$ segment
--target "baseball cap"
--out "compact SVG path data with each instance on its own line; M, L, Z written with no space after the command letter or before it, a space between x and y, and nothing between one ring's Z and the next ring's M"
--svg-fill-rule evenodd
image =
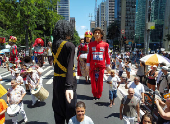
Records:
M156 65L152 66L157 68L157 66Z

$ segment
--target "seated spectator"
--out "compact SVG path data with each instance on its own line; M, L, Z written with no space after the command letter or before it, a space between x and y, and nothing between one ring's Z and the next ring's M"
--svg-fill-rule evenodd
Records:
M147 112L142 116L141 122L138 124L152 124L153 122L153 118L151 114Z
M167 98L166 102L164 103L162 100L156 99L155 102L158 109L159 115L161 116L158 117L157 124L169 124L170 122L170 98Z
M76 115L74 116L70 119L68 124L94 124L91 118L85 115L86 107L84 102L80 101L78 103L77 101L76 108Z

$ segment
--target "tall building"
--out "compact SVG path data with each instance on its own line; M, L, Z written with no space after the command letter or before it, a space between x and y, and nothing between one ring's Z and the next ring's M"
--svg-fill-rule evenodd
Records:
M75 17L70 17L70 22L73 26L76 31L76 24Z
M90 31L93 32L95 27L95 21L91 21L90 24Z
M150 42L159 42L160 46L162 46L163 32L164 21L165 11L166 0L154 0L152 4L151 5L151 21L154 22L155 22L155 29L153 30L151 30L150 38Z
M105 13L106 2L101 2L101 4L99 6L99 27L102 27L100 28L104 30L104 23L105 19L106 15L105 17L106 11Z
M134 40L135 32L135 20L136 6L136 0L126 0L126 11L125 26L125 36L127 40Z
M137 0L136 7L136 13L135 17L136 15L135 20L135 42L139 43L144 42L144 38L145 24L145 14L146 0Z
M170 0L167 0L166 3L165 13L164 16L165 14L164 20L163 35L163 41L162 39L163 43L163 49L164 47L166 51L169 51L170 49L170 43L167 39L166 35L169 34L170 34Z
M107 25L108 26L112 23L113 23L115 19L114 15L115 17L115 0L106 0L106 11L105 9L106 13L106 17Z
M121 0L115 0L115 9L114 16L115 20L120 21L121 21Z
M98 6L97 10L96 23L96 27L99 27L99 8Z
M153 30L151 30L150 37L150 42L158 42L160 44L163 38L163 28L164 22L165 10L166 0L154 0L153 2L152 0L151 7L151 22L155 22L155 29ZM144 38L145 24L145 12L146 4L146 0L136 0L138 1L137 4L136 17L135 24L136 22L135 29L135 42L144 42Z
M57 8L56 8L59 15L63 16L65 20L70 21L70 0L60 0L59 4L58 2Z

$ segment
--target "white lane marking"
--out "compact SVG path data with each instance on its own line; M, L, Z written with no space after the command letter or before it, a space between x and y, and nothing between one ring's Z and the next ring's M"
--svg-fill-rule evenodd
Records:
M11 75L11 72L10 74L3 76L2 75L2 79Z
M9 71L5 72L3 72L0 74L1 76L6 74L11 72Z
M41 77L44 78L50 74L50 73L54 71L52 70L49 71L44 75Z
M48 69L52 67L53 66L49 66L42 71L44 72Z
M53 80L53 78L52 78L49 80L48 81L46 84L52 84Z

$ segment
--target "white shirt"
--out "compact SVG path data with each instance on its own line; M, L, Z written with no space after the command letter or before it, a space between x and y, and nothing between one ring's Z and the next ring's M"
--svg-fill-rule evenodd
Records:
M18 84L22 82L23 84L23 78L20 76L16 77L15 77Z
M159 83L160 77L161 77L163 73L161 69L158 73L157 83Z
M15 68L15 70L13 69L9 69L10 72L11 70L12 79L15 79L15 72L18 71L18 68Z
M119 61L119 71L123 71L123 66L124 66L123 62L120 63Z
M128 85L128 88L133 88L135 92L134 96L135 96L140 99L142 98L141 93L144 93L145 92L144 87L140 82L137 86L134 82L130 82Z
M109 84L109 89L110 91L117 90L117 86L118 86L117 82L121 82L120 78L116 75L114 77L110 76L109 76L107 80L108 82L112 82L112 84Z
M37 70L37 73L40 78L41 76L42 75L38 73L38 72L42 73L43 71L43 70L40 66Z
M34 87L35 87L36 84L37 84L39 79L40 79L37 73L33 73L32 76L31 75L27 75L27 81L30 82L31 85ZM30 78L30 77L32 77Z

